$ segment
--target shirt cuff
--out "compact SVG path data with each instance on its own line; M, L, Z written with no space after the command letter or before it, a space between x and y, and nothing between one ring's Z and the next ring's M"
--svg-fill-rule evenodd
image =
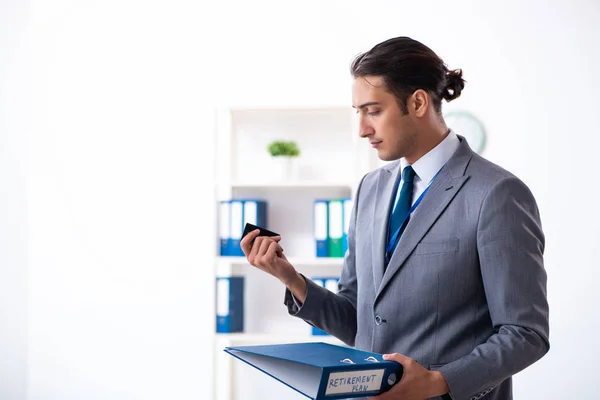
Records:
M286 287L285 294L284 303L287 307L290 315L296 315L302 310L303 304L298 300L294 296L290 290ZM308 282L306 278L302 275L301 275L307 282L307 298L308 296ZM306 298L305 301L306 303Z
M291 294L291 296L292 298L296 309L300 310L302 308L302 304L297 300L293 294Z

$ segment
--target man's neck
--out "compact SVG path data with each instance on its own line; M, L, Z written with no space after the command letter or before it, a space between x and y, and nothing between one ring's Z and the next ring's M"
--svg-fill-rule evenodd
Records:
M447 137L450 132L449 129L444 127L443 131L441 130L429 135L425 135L420 143L415 147L415 151L411 154L405 156L406 161L411 165L418 161L422 157L437 146Z

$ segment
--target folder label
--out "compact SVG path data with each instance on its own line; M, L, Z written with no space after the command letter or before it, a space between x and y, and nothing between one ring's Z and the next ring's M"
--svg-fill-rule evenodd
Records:
M362 392L368 392L380 390L385 369L379 369L377 370L356 371L344 372L334 372L329 374L328 383L325 395L344 394Z
M217 316L223 317L227 317L229 314L229 298L230 294L229 283L229 279L217 279Z
M242 235L243 226L243 222L242 201L231 201L231 237L235 239L240 239Z
M315 239L319 241L323 240L327 240L327 202L316 202L314 206L315 213L314 217L315 231L314 233Z
M330 200L328 204L329 206L329 220L328 229L329 233L328 242L329 257L344 257L343 246L343 209L342 200Z
M341 201L332 201L329 203L330 211L330 237L333 239L341 239L343 234L342 205Z
M243 230L243 205L242 201L232 200L231 205L230 233L231 239L230 256L245 256L240 246L240 241L242 236Z
M248 201L244 202L244 222L256 225L258 224L258 213L257 202L253 201Z

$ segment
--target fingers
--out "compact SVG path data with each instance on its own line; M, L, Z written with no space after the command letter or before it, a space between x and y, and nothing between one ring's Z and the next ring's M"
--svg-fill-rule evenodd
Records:
M264 237L257 237L251 245L250 243L250 251L247 257L249 262L251 265L255 265L255 261L258 256L260 252L260 248Z
M264 269L265 265L272 262L276 256L283 257L283 250L277 242L281 239L279 236L275 237L267 237L261 236L256 238L251 247L249 254L247 254L247 259L251 265Z
M276 272L272 271L275 266L273 263L278 256L278 252L280 255L283 251L283 250L278 243L272 240L263 240L261 244L259 254L255 261L260 267L271 272Z
M283 251L283 250L279 244L275 241L272 241L267 249L267 255L269 258L271 260L277 257L284 252Z
M400 363L404 365L405 364L410 364L413 360L410 358L401 354L397 353L392 353L394 354L384 354L383 357L384 360L395 361Z
M269 262L270 260L266 257L267 255L268 249L271 243L275 243L271 240L266 240L263 238L264 239L260 241L260 247L257 242L253 247L259 247L258 253L258 261L260 264L264 264Z
M260 231L259 229L255 229L247 234L240 242L240 246L245 256L248 257L251 253L255 240L259 237ZM277 242L281 241L281 236L275 236L269 238Z
M255 229L247 234L240 242L240 246L247 258L251 252L253 242L260 232L260 230L259 229Z

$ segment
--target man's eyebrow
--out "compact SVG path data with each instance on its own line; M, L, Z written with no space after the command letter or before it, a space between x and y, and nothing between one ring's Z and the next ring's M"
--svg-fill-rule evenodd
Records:
M375 102L369 102L359 105L358 107L352 106L353 108L364 109L366 107L374 105L381 105L379 104L381 103L373 101Z

